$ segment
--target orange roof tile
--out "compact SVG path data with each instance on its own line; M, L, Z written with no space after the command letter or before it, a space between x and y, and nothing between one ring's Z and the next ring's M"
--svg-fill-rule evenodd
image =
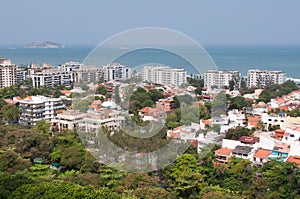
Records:
M253 157L263 158L264 159L268 157L271 153L271 151L262 149L260 149L256 151Z
M185 127L184 125L182 126L181 126L174 128L174 130L178 130Z
M283 111L288 111L289 110L287 105L283 106L279 106L278 108Z
M230 156L230 155L233 150L234 149L223 148L221 148L215 151L216 154Z
M172 131L167 132L169 133L170 137L175 138L180 138L180 135L177 134Z
M252 126L256 126L261 118L261 116L253 116L255 117L250 117L246 118L248 119L248 124Z
M151 107L146 107L144 108L139 110L139 112L145 113L149 113L151 111Z
M300 168L300 156L290 156L287 160L286 162L290 162L298 164L298 168Z
M282 143L276 143L274 149L276 151L278 151L282 153L289 153L290 150L289 145Z
M11 99L4 99L5 102L11 104L15 102Z

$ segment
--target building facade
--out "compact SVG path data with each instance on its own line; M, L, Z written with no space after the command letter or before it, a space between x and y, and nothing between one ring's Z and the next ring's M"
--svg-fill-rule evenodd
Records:
M125 66L117 63L114 63L103 66L104 78L104 80L105 82L113 80L118 81L123 81L131 78L131 68Z
M51 120L52 128L54 128L58 130L59 131L61 131L65 129L73 130L77 130L79 122L86 117L87 114L79 112L78 110L64 110L63 112L58 114L52 119Z
M50 98L43 96L30 96L23 100L19 101L19 107L21 112L19 122L22 125L28 125L32 126L36 125L36 122L41 120L45 120L50 121L59 113L65 108L63 101L59 98Z
M253 69L255 70L250 70L248 71L247 80L247 87L251 87L264 88L272 84L281 84L285 82L286 80L286 74L281 71L265 70L261 70Z
M103 82L103 69L95 66L80 66L79 68L75 69L72 70L72 82L76 84L81 83L89 83L93 82L94 83L98 83Z
M214 87L218 88L222 88L225 86L229 87L230 83L231 79L232 81L233 79L235 88L239 88L241 84L241 75L238 71L220 70L208 70L204 75L204 87L210 90Z
M9 60L4 58L0 58L0 88L8 87L16 84L16 66L12 64L11 65L11 60Z
M168 85L173 85L177 87L187 83L187 73L185 69L174 69L167 66L144 66L142 70L142 79L143 81L157 84Z

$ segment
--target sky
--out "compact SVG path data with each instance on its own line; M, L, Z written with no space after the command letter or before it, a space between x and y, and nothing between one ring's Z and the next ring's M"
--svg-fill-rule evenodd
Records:
M190 0L83 0L51 0L46 1L36 0L0 0L1 5L0 16L1 29L0 34L0 45L10 45L25 44L35 41L39 42L52 41L68 45L76 45L80 44L95 45L109 37L122 31L134 28L147 27L160 27L174 29L190 36L200 43L206 45L300 45L300 0L294 0Z

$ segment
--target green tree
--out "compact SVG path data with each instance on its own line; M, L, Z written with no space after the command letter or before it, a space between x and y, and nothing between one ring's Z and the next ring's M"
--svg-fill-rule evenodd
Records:
M106 96L108 92L108 91L105 86L101 86L103 85L99 86L98 85L96 92L96 94L100 94L104 96Z
M35 131L43 135L49 135L50 131L51 123L45 120L41 120L36 122Z
M179 156L174 164L170 165L168 169L167 170L167 176L170 181L171 179L170 186L173 189L177 195L178 198L188 198L191 196L196 197L199 193L202 187L206 186L205 182L204 181L205 176L201 173L201 168L194 155L188 154L184 154L180 156Z
M228 139L237 140L242 136L251 136L253 133L250 129L242 127L238 127L234 129L229 129L227 133L226 132L226 137L224 138Z
M6 105L1 109L2 115L4 119L5 120L10 123L13 123L17 121L19 117L19 108L17 106L8 104Z

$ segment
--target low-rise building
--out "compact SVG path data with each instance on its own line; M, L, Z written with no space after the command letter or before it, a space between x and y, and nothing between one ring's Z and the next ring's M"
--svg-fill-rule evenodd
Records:
M78 126L80 131L88 133L89 132L99 132L100 127L105 127L109 128L111 132L119 131L124 124L125 122L125 117L120 115L119 116L119 111L111 110L107 109L97 113L88 113L88 115L81 120L79 122Z
M234 150L232 151L232 155L239 158L246 159L251 159L253 155L254 152L253 147L248 146L244 146L238 145L240 146L236 146Z
M233 151L233 149L225 148L221 148L215 151L215 161L219 163L228 163L230 160L231 155Z
M77 110L65 110L58 114L52 119L51 118L52 128L56 128L59 131L61 131L65 129L73 130L77 130L79 122L86 117L86 113L82 113Z

